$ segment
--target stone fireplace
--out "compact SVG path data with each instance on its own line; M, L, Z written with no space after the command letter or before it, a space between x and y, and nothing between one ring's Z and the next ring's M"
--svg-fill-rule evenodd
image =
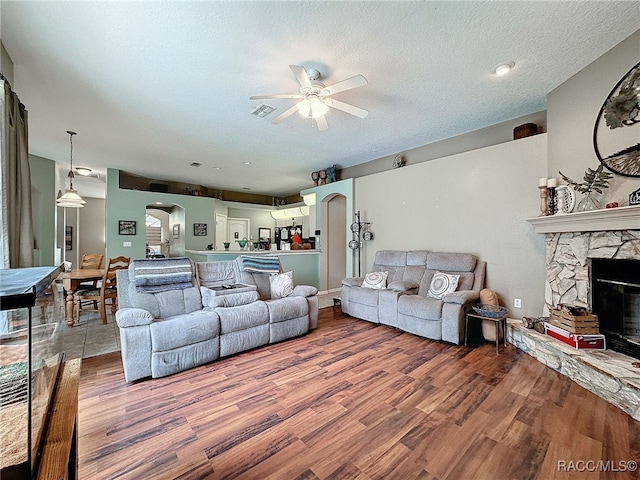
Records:
M628 319L634 319L640 323L640 312L638 308L638 290L640 270L640 230L610 230L612 231L547 233L546 238L546 264L545 303L547 308L552 308L558 304L565 304L586 307L598 315L602 333L606 333L609 347L640 359L640 343L637 335L626 335L631 343L635 341L636 349L631 345L625 350L620 343L611 341L613 331L607 325L617 324L619 320L610 317L627 314ZM626 307L625 313L613 307L612 295L607 294L608 301L601 295L614 285L624 286L620 284L629 284L627 288L618 288L628 295L630 303ZM594 282L596 287L601 292L594 305ZM625 337L623 329L619 329L619 336ZM633 285L637 285L634 299ZM594 273L605 278L595 278Z
M508 340L546 365L571 378L582 386L621 408L634 418L640 421L640 363L625 349L630 342L633 347L640 347L639 329L640 279L640 205L608 209L532 218L527 220L535 227L536 233L545 234L546 254L545 305L549 309L560 303L585 307L599 315L601 333L607 335L607 350L577 350L543 334L524 328L519 320L508 320ZM616 327L627 342L622 347L611 339Z

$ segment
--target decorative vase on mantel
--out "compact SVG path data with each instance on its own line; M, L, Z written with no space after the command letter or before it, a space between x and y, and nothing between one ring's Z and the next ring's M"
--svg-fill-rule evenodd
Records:
M601 209L602 207L601 197L602 195L594 191L591 191L582 198L578 204L577 211L589 211Z

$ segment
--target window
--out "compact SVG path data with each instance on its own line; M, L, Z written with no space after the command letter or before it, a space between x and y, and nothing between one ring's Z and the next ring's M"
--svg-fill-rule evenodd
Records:
M154 216L147 214L145 218L146 234L147 255L156 255L162 253L162 225L161 220Z

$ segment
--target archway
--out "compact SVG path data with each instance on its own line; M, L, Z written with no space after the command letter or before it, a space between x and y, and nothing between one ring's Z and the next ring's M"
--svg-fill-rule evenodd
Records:
M347 200L345 196L340 194L333 194L322 200L321 205L321 233L322 243L321 247L322 253L321 258L320 279L321 289L330 292L340 291L342 281L346 276L347 254Z
M179 205L157 202L145 206L145 228L146 254L147 258L159 258L181 256L184 254L184 228L185 208ZM174 226L179 225L177 232L183 231L174 236Z

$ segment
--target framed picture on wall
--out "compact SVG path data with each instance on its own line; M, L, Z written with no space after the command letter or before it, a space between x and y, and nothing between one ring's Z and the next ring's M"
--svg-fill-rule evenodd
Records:
M129 221L119 220L119 227L118 231L119 235L136 235L136 221Z
M73 227L71 226L65 226L65 250L70 252L73 248L73 236L72 231L73 233Z
M205 223L194 223L194 236L206 236L207 234L207 224Z
M266 241L271 239L271 229L269 228L260 227L258 231L259 231L258 235L260 241Z
M174 238L176 239L180 237L180 224L174 224L172 228L173 239Z

